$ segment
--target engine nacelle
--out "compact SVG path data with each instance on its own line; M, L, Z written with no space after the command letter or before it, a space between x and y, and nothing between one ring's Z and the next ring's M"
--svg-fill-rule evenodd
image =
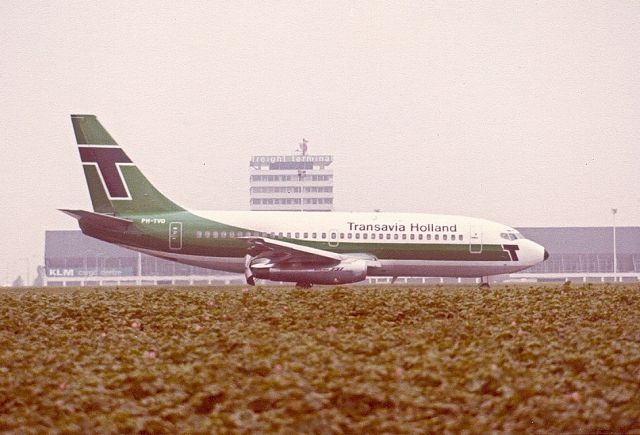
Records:
M275 265L269 268L255 267L251 267L251 271L255 278L277 281L292 282L308 284L346 284L358 282L364 280L367 275L367 265L365 261L360 259L347 259L334 266L320 267L314 267L302 265L297 266L283 267Z

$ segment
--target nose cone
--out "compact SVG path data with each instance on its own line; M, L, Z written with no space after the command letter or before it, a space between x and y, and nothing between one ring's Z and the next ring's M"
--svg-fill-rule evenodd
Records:
M519 259L522 266L530 267L540 263L547 259L549 255L545 248L541 245L533 241L526 239L519 239L518 242L519 247L518 254Z

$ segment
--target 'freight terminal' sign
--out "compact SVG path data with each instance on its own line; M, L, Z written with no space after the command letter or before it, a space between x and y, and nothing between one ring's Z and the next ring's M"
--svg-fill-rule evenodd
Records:
M258 163L262 163L266 164L280 162L302 162L323 163L328 164L332 162L332 155L289 155L285 156L251 156L251 164Z

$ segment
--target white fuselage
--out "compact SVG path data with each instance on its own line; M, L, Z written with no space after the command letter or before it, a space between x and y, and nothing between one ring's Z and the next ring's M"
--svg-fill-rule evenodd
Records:
M528 268L544 260L545 251L542 246L525 238L511 227L491 221L463 216L409 213L281 212L248 212L190 211L195 215L205 219L236 227L249 228L260 233L264 237L294 239L303 242L324 242L323 250L353 254L370 254L373 250L379 262L368 269L368 276L427 276L450 277L475 277L511 273ZM185 263L208 268L237 272L242 272L244 268L244 258L235 257L190 255L178 252L159 252L139 249L144 252ZM438 259L412 258L393 258L398 246L406 250L418 250L436 246L440 253ZM213 245L223 234L209 234L205 231L199 231L199 237L210 239ZM490 259L489 250L503 250L502 258ZM239 232L235 234L224 234L224 239L250 236ZM464 259L455 259L462 254L466 254ZM453 254L448 258L449 251Z

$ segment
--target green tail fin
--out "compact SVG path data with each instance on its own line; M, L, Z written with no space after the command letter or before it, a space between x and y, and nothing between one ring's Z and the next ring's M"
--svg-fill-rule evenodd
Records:
M157 190L147 179L100 123L94 115L71 115L72 122L79 149L81 159L93 206L95 212L123 215L143 213L183 211L184 209L174 203Z

